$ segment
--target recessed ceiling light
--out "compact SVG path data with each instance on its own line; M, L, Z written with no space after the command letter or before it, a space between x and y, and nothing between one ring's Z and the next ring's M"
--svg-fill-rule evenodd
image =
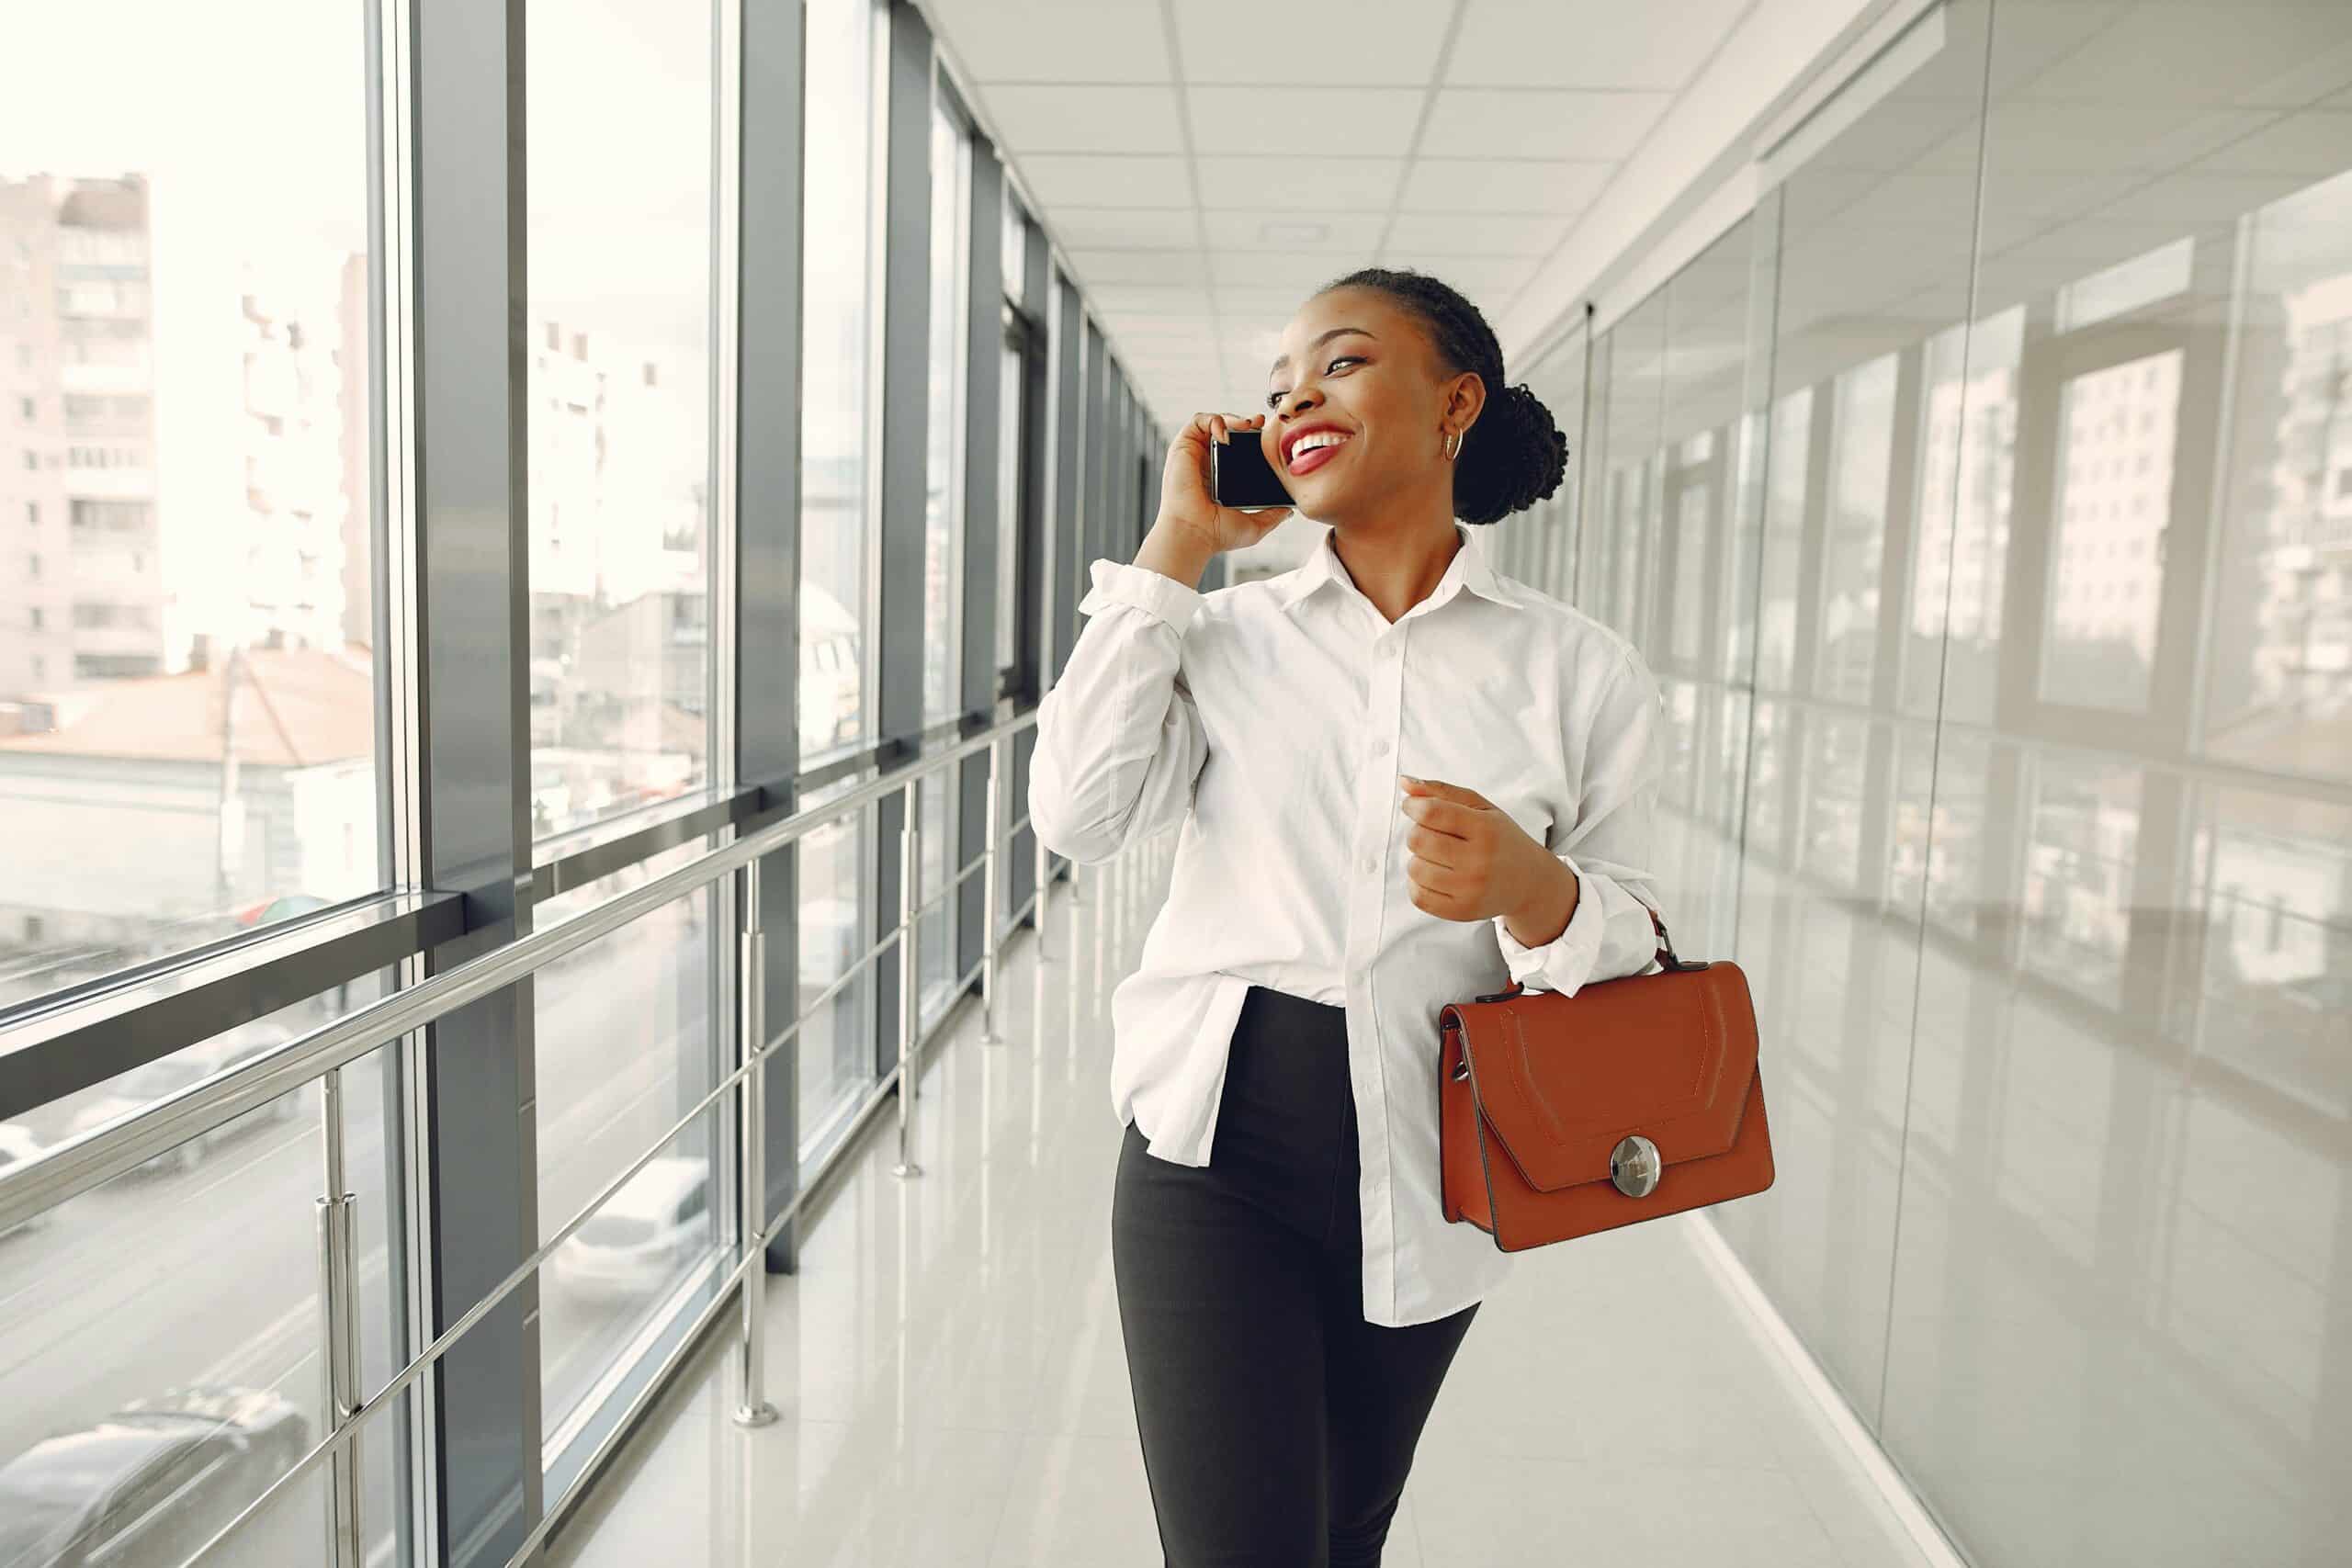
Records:
M1329 236L1329 226L1324 223L1297 221L1272 220L1262 224L1260 231L1260 238L1262 243L1310 243L1322 242Z

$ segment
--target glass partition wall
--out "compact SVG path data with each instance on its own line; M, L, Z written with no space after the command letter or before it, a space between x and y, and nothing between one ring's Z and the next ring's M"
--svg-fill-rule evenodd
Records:
M0 500L21 558L1 571L0 781L14 851L0 860L0 1179L216 1079L308 1048L350 1011L603 911L701 853L1034 705L1067 643L1070 562L1133 550L1145 523L1128 461L1160 437L938 61L920 10L883 0L818 0L792 8L415 1L402 7L266 6L264 52L232 60L177 7L143 4L43 19L54 46L0 61ZM469 1324L445 1359L364 1418L351 1461L319 1461L222 1544L227 1562L498 1564L546 1532L729 1285L747 1178L763 1166L766 1213L818 1182L899 1062L896 912L901 874L929 900L1023 809L1026 746L1013 746L990 825L985 754L923 784L916 864L900 866L897 796L872 803L731 878L659 905L534 972L0 1231L0 1495L51 1481L107 1423L208 1418L241 1456L152 1511L96 1471L72 1471L73 1551L172 1562L197 1550L455 1324ZM978 987L982 931L1029 925L1037 897L1028 834L1011 838L993 911L977 876L922 917L918 938L918 1050ZM728 1077L742 1062L746 934L756 922L770 956L760 1161ZM1053 475L1090 431L1084 497ZM798 1268L798 1218L767 1249L771 1270ZM0 1540L33 1527L0 1504Z
M2320 1562L2340 1555L2352 1330L2352 12L2301 6L2120 7L1951 0L1847 91L1856 96L1774 153L1766 197L1662 287L1539 363L1530 378L1557 413L1589 377L1576 505L1510 521L1506 559L1636 640L1659 675L1669 747L1659 855L1678 938L1740 959L1758 998L1779 1174L1769 1195L1714 1212L1712 1222L1963 1550L1980 1563Z

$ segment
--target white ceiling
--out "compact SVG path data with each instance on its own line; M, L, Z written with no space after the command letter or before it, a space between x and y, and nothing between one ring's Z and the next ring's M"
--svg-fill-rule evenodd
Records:
M1496 323L1757 0L1682 0L1645 6L1617 0L1340 0L1339 5L1273 6L1245 0L926 0L943 48L1098 311L1114 349L1160 423L1174 424L1199 409L1246 412L1261 400L1281 327L1314 288L1358 265L1415 266L1462 288Z

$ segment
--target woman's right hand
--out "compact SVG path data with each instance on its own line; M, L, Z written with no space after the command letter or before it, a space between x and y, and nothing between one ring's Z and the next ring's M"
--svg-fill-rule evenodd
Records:
M1259 441L1265 414L1239 416L1204 412L1196 414L1170 443L1163 473L1159 522L1188 531L1214 553L1255 545L1291 513L1292 507L1278 507L1247 512L1216 504L1210 488L1211 442L1226 440Z

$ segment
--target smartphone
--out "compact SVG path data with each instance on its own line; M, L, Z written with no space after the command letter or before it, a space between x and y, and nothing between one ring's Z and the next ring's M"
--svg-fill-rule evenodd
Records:
M1231 432L1227 443L1210 442L1212 498L1220 505L1243 510L1292 506L1294 502L1264 454L1258 430Z

